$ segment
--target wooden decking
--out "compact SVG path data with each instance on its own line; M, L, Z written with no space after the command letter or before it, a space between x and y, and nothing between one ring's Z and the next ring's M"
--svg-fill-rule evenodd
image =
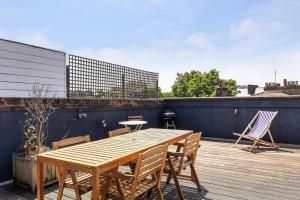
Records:
M229 199L238 199L269 200L278 199L283 200L292 199L296 199L300 200L300 149L296 149L282 148L277 151L264 149L254 150L255 154L236 148L232 148L232 143L206 141L202 141L196 165L199 178L203 188L203 192L198 192L193 184L187 181L181 181L186 199L196 200L203 199L218 199L222 200ZM16 187L12 186L0 187L0 200L7 199L34 199L34 195ZM165 199L177 199L175 186L171 183L169 186L162 185ZM46 188L46 199L56 199L57 185ZM75 194L70 190L66 190L64 194L64 199L68 200L75 199ZM89 199L89 194L83 199Z

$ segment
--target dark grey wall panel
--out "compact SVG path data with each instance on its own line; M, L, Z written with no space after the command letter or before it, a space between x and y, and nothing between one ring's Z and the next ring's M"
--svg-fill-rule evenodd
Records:
M126 120L128 115L143 115L148 124L144 126L144 128L151 127L161 127L161 119L160 117L163 109L162 106L143 108L97 109L83 109L79 111L87 114L87 118L83 119L78 119L78 109L67 109L57 110L51 117L49 124L49 130L47 142L49 147L51 146L51 142L62 139L67 133L67 137L79 136L80 135L90 134L93 141L94 140L101 139L106 137L100 123L102 119L106 120L110 129L120 128L119 121ZM0 161L0 183L12 179L12 155L18 148L21 145L23 137L20 122L22 122L24 116L22 111L17 111L13 112L0 112L0 154L1 152Z
M192 129L196 131L203 131L203 136L210 137L233 139L237 138L231 134L234 132L242 132L247 125L254 116L258 110L275 110L279 112L272 125L271 130L276 141L280 143L300 144L300 98L277 98L273 99L257 98L240 99L238 98L225 98L221 99L215 98L217 99L194 99L172 100L166 100L166 106L174 111L177 115L176 123L178 128L183 129ZM239 109L236 115L234 112L235 109Z

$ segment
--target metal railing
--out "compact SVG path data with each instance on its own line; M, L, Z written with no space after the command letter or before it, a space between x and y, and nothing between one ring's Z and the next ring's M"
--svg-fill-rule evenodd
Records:
M158 73L150 72L119 65L73 55L68 56L69 64L67 67L67 86L68 98L90 98L113 99L143 99L158 98Z

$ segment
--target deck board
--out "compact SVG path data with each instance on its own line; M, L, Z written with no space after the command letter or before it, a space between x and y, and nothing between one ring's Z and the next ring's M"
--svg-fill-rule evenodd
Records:
M232 143L205 141L201 141L201 148L199 151L196 163L196 169L203 188L203 192L198 192L192 182L180 180L186 199L192 200L207 199L216 199L225 200L230 199L234 200L239 199L259 200L263 199L270 200L276 199L289 200L300 200L300 149L281 148L279 151L260 148L253 153L238 148L234 148ZM0 200L9 199L34 199L34 195L22 189L12 186L0 187ZM161 184L165 199L169 200L173 200L177 199L175 186L172 181L170 185ZM46 188L46 200L56 199L57 185ZM68 200L75 199L74 191L66 189L64 193L64 200ZM83 199L89 199L90 194L86 194ZM245 147L244 144L239 147Z

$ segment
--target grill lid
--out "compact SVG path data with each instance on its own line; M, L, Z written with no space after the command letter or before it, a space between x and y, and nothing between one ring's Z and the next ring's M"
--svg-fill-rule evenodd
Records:
M162 115L163 118L166 119L175 119L176 118L176 114L170 110L166 110Z

